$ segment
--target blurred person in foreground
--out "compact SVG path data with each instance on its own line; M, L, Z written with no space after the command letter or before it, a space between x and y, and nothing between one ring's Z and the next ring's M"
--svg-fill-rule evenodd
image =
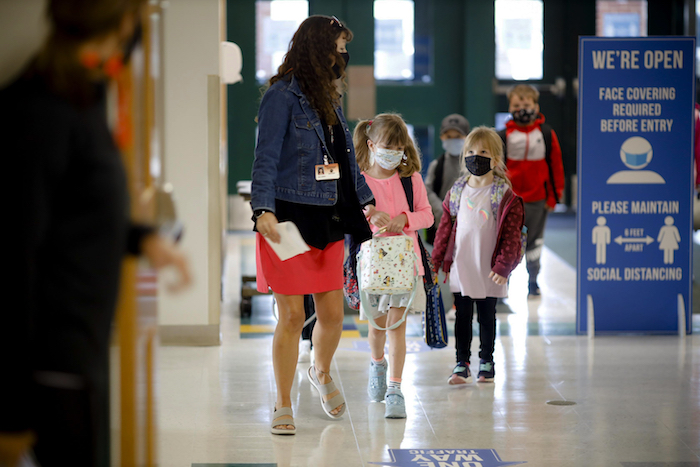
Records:
M126 254L144 254L155 268L172 265L180 271L180 280L172 288L182 288L190 282L187 261L170 241L158 236L151 227L131 223L125 168L107 123L106 97L109 80L119 73L139 39L138 24L145 0L48 0L47 16L52 29L44 45L22 75L0 92L0 130L6 173L14 179L13 190L4 197L9 203L7 231L10 260L6 266L11 276L8 290L17 301L0 311L0 367L3 373L0 388L0 466L12 466L31 455L40 466L109 466L108 348L117 299L122 260Z

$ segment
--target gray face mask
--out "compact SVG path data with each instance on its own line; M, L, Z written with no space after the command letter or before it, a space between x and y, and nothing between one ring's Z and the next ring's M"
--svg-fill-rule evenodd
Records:
M464 143L464 138L453 138L451 139L447 139L442 141L442 146L445 152L453 156L460 156Z

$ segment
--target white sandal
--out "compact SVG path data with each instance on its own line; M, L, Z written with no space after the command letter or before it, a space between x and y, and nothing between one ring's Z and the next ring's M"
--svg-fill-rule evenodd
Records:
M293 416L293 412L291 407L282 407L278 409L275 409L272 415L271 426L271 433L279 435L292 435L296 433L296 429ZM277 428L275 427L289 425L295 427L291 429L283 428Z
M324 411L328 416L334 419L340 419L346 408L345 400L342 394L339 390L337 395L326 401L324 400L324 396L331 394L337 390L336 386L332 380L328 383L322 385L318 380L315 367L312 365L307 372L307 374L311 383L316 389L319 392L321 404ZM341 406L342 404L342 408L337 414L333 414L330 412ZM330 378L330 374L318 371L322 374L326 374Z

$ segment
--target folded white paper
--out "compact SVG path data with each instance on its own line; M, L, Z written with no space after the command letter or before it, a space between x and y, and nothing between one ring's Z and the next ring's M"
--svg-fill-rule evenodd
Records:
M264 237L269 245L277 255L281 261L285 261L293 257L304 253L310 249L303 239L296 225L292 221L279 222L276 227L280 237L280 243L275 243Z

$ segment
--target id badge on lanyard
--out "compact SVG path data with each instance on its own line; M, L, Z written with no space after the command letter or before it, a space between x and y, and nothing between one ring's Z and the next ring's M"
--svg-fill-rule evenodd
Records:
M329 163L328 155L326 154L324 148L324 164L320 164L315 166L315 177L317 181L339 180L340 174L339 167L338 163ZM331 134L331 144L335 143L334 142L334 137L332 127L328 126Z
M324 164L316 165L315 167L316 181L336 180L340 178L339 167L340 166L336 163L331 164L328 163ZM325 156L323 160L326 160Z

